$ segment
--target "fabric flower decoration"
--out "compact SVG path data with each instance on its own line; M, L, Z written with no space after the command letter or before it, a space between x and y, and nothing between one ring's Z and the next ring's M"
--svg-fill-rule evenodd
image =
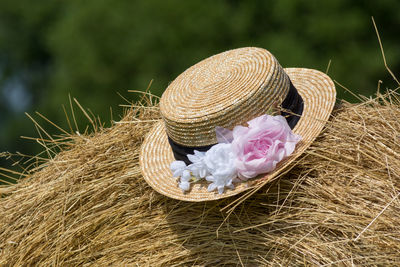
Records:
M180 177L179 187L184 191L188 191L190 188L190 182L193 178L202 179L204 178L211 183L208 187L209 192L217 189L221 195L224 191L225 187L233 188L233 179L237 178L237 173L235 165L235 157L232 151L232 144L216 144L209 150L205 152L194 151L194 155L188 155L188 159L193 163L187 166L183 161L174 161L169 168L172 170L174 177Z
M283 116L277 116L263 115L248 122L248 127L236 126L233 130L233 135L232 148L236 158L236 165L239 177L246 180L254 177L262 173L268 173L272 171L276 168L277 163L288 156L293 153L296 145L301 139L300 135L293 134L286 120Z
M188 171L187 168L186 163L182 161L175 161L171 163L170 168L173 173L173 177L180 177L179 187L184 191L185 191L189 190L190 186L190 182L191 176L189 169Z
M178 177L182 176L183 172L186 168L187 167L185 162L183 161L175 161L171 163L170 168L173 173L173 177Z
M233 188L233 179L237 177L237 173L235 163L235 156L232 151L232 144L224 144L222 143L214 145L211 149L206 152L205 161L208 172L211 174L205 178L207 181L212 182L208 187L208 191L212 191L218 189L219 194L222 194L225 186Z
M179 185L179 189L180 188L184 191L188 191L190 188L190 181L192 177L191 176L190 171L186 170L184 170L181 177Z
M190 154L187 155L188 159L193 163L188 166L188 169L192 172L193 176L197 177L198 178L205 178L209 173L207 169L207 167L204 160L205 158L205 152L201 152L196 150L194 150L194 155L190 155Z
M180 177L179 186L184 192L190 190L190 181L194 178L201 179L205 179L209 182L208 191L213 191L217 188L219 195L224 192L225 187L234 188L233 182L237 182L237 177L243 181L263 173L268 173L274 170L279 162L293 153L296 145L301 139L301 136L293 134L285 118L281 116L262 115L248 122L248 127L240 126L234 127L233 131L220 127L216 127L216 133L218 144L214 145L206 152L200 152L195 150L193 155L187 155L188 159L193 163L186 166L184 161L174 161L170 167L174 177Z

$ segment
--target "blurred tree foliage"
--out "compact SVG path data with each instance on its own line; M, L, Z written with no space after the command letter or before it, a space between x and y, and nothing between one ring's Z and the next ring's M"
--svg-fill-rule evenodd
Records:
M400 0L360 1L330 0L320 1L313 0L247 1L230 0L220 1L205 0L199 1L157 0L137 1L119 0L56 1L46 0L35 2L27 0L12 1L0 0L0 151L19 151L29 154L35 154L41 147L19 139L21 135L36 136L34 126L21 111L32 113L37 110L62 127L68 128L61 104L68 104L68 94L77 98L83 106L88 108L105 121L110 121L110 105L116 114L121 114L117 104L124 102L117 92L133 100L135 95L125 93L128 89L145 90L150 80L155 79L150 91L160 95L171 80L188 67L206 57L229 49L246 46L264 47L272 52L284 67L301 66L325 71L331 59L330 76L357 93L370 95L375 92L378 79L384 80L383 87L394 88L394 83L384 68L378 43L370 17L374 16L380 30L388 62L394 72L400 68L399 34L400 22ZM349 94L338 88L339 97L354 101ZM81 126L88 122L81 116L78 120ZM46 129L53 133L51 126L47 125Z

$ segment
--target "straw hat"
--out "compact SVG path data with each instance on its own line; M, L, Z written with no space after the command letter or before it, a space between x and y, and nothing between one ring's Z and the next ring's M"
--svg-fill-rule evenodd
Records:
M180 75L170 84L161 97L160 106L162 118L151 130L146 136L140 152L140 164L142 173L147 183L158 192L172 198L187 201L203 201L219 199L237 194L256 184L271 180L279 174L309 146L322 130L331 113L335 103L336 94L335 87L331 79L325 74L317 70L301 68L282 68L271 53L262 48L246 47L224 52L205 59L188 69ZM237 125L245 125L248 121L265 113L273 107L281 107L286 100L286 107L292 107L294 99L289 97L293 92L302 98L301 107L300 116L292 131L302 137L293 154L279 162L275 170L267 174L262 174L245 182L235 184L235 188L227 190L222 194L207 191L207 181L194 183L189 192L183 192L178 186L177 178L173 177L170 167L171 163L176 160L171 146L202 148L218 143L214 127L218 126L230 129ZM290 110L284 110L286 115L290 114Z

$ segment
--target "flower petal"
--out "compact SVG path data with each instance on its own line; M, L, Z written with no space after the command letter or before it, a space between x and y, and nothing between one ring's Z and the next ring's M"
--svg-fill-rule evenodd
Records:
M179 169L183 169L187 166L186 165L184 161L173 161L170 166L171 171L174 172Z
M187 154L187 158L193 163L197 162L199 160L197 156L191 154Z
M242 126L238 125L240 126L235 126L233 130L233 136L234 140L239 138L245 135L249 130L249 128L247 127Z
M233 133L231 130L221 127L217 126L215 129L216 133L216 135L218 143L231 143L233 139Z
M190 188L190 183L188 182L180 182L179 184L179 188L182 189L183 192L188 191Z
M218 193L221 194L224 192L224 186L218 186Z
M204 158L205 154L206 153L201 151L195 150L194 151L194 155L198 157L200 159Z
M183 170L184 169L179 169L173 172L173 177L178 177L182 176Z
M233 181L232 180L228 182L225 186L231 189L234 189Z
M258 117L257 117L249 121L248 122L249 128L254 128L254 127L258 128L259 126L263 124L269 119L271 118L268 118L272 116L267 115L263 115Z
M200 169L199 172L199 177L202 178L206 177L207 173L207 171L204 167L203 169Z
M190 171L186 170L185 170L182 172L181 181L187 182L190 181L191 177Z
M213 183L209 184L208 189L209 193L210 192L216 189L217 185L216 187L216 184Z
M215 178L211 175L210 175L206 177L206 180L212 182L216 181L215 180Z

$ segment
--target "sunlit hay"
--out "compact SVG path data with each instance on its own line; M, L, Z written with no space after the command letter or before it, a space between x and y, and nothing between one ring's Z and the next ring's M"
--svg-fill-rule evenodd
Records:
M199 266L315 265L330 266L374 265L384 266L400 264L400 155L400 106L396 93L356 105L345 104L335 112L325 130L288 174L271 184L265 186L238 206L229 216L223 208L238 197L203 203L192 203L176 201L160 195L146 185L140 173L138 162L139 149L144 136L158 117L158 109L154 105L137 107L129 112L120 123L91 135L73 135L69 147L10 190L7 196L0 199L0 265L11 266L40 264L45 266L76 265Z

